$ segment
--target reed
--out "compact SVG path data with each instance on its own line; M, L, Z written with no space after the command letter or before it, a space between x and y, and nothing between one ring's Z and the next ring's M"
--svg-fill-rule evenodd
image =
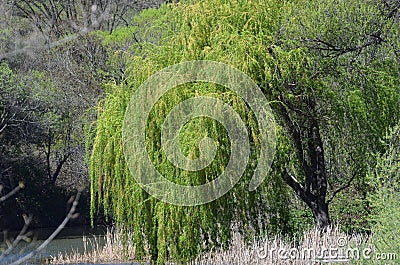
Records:
M374 251L371 240L368 236L359 234L346 234L340 231L339 227L329 227L324 234L315 228L305 232L300 238L296 238L288 239L280 236L255 238L249 243L239 232L234 232L229 244L225 247L203 253L193 260L187 263L193 265L228 264L260 264L267 265L272 264L296 264L300 265L313 264L334 264L333 258L341 261L340 264L351 264L353 259L361 259L363 249L368 248ZM101 239L98 237L90 238L84 237L83 242L85 246L83 254L76 252L68 254L60 254L51 260L51 264L99 263L116 263L130 261L135 261L135 248L129 239L132 239L132 233L126 235L127 242L123 242L123 234L122 230L114 229L109 229L104 237L105 241L104 245L100 244ZM356 258L356 249L361 257ZM149 262L149 256L145 261ZM332 263L328 260L331 259Z
M243 238L239 233L235 233L232 238L230 246L225 249L219 249L211 252L205 253L190 263L198 265L213 264L261 264L265 265L284 264L294 264L298 265L315 264L333 264L339 260L341 264L351 264L355 256L348 255L348 249L351 252L356 249L361 253L364 248L368 246L369 239L367 236L359 234L349 235L343 233L336 227L329 227L325 233L321 233L317 228L308 231L303 234L301 238L289 240L279 236L261 238L250 243L246 243ZM337 244L344 245L341 247Z
M100 263L121 262L129 260L134 260L135 256L135 248L132 243L133 241L133 237L131 232L123 232L122 229L109 228L105 235L95 236L91 237L83 236L83 242L84 250L82 254L75 250L70 253L59 253L56 257L52 257L49 263L52 264L65 264L88 263Z

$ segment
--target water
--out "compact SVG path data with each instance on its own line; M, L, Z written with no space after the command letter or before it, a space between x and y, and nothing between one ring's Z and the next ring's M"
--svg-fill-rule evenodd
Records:
M84 251L83 236L95 242L100 247L104 245L104 236L106 229L103 227L89 228L91 227L68 227L63 229L57 237L51 242L47 246L44 250L33 258L28 264L39 264L46 260L56 256L60 253L65 254L74 252L83 253ZM6 259L0 261L0 264L7 264L25 255L43 243L46 238L54 231L54 228L48 228L44 229L40 229L32 230L32 235L33 243L20 242L12 254L8 255ZM89 244L87 251L91 251L90 247L93 244ZM11 236L15 237L16 233L10 233Z

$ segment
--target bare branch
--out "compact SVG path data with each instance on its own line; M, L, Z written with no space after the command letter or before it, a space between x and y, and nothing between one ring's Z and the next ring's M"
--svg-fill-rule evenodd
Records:
M10 264L11 265L16 265L21 264L27 261L43 250L60 232L66 225L70 219L76 218L77 214L75 213L78 203L80 197L81 191L78 191L77 195L75 197L69 212L63 221L51 235L37 248L36 249Z
M21 181L17 187L16 187L11 191L5 195L1 197L0 198L0 202L3 202L9 198L17 193L20 189L24 188L24 185Z
M24 225L22 229L20 231L18 235L12 242L13 243L8 244L8 249L4 251L0 257L0 260L4 259L19 243L22 240L26 240L27 236L28 236L27 231L28 228L32 220L32 216L27 217L27 216L24 215Z

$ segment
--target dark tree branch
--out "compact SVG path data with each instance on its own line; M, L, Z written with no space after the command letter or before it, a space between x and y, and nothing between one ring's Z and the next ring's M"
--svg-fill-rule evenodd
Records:
M296 178L292 175L285 169L284 174L284 179L285 181L295 192L309 207L312 207L312 202L316 200L316 197L312 194L306 190L305 191L299 182L298 182Z
M53 183L55 183L60 173L63 166L67 161L72 153L73 152L68 152L68 153L63 156L63 157L59 162L55 171L52 175L51 179Z
M285 102L281 102L278 107L281 114L283 118L289 129L289 134L293 141L295 145L298 157L303 169L306 174L310 171L309 166L306 160L303 148L301 132L300 131L294 122L291 118L288 112L284 103Z
M351 184L357 175L355 172L351 178L350 178L346 184L339 188L335 191L333 193L331 197L327 202L329 204L330 204L337 194L338 194L344 190L350 187Z
M308 48L316 50L330 52L330 55L327 56L340 56L348 53L355 52L361 53L364 49L373 45L378 45L387 41L382 38L382 32L383 31L379 30L378 31L369 35L370 39L364 43L360 45L355 46L343 47L338 47L326 41L319 38L317 39L309 40L314 43L316 44L314 45L308 45Z

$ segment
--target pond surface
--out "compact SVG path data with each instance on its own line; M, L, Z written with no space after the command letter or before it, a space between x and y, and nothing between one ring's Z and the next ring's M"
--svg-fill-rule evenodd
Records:
M88 244L86 251L90 252L93 245L99 246L100 247L104 245L104 235L106 231L106 227L97 227L93 228L87 227L65 227L60 233L52 242L50 242L44 250L26 264L40 264L49 259L56 256L60 253L65 254L74 253L72 252L84 253L84 250L83 235L94 244ZM55 228L46 228L44 229L38 229L32 230L32 238L34 239L32 243L21 242L17 247L5 260L0 261L0 264L7 264L25 255L43 243L46 238L53 232ZM9 233L15 238L16 233Z

